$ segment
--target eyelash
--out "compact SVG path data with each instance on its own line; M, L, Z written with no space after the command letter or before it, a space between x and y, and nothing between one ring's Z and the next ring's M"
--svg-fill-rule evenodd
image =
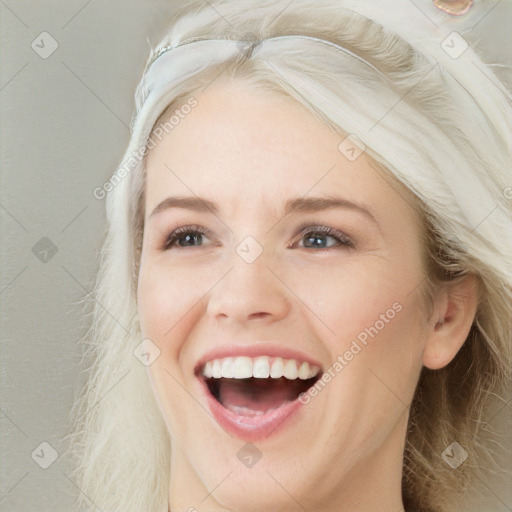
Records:
M306 235L316 234L320 234L324 236L328 236L336 239L338 245L317 249L317 251L324 251L338 247L353 248L355 245L351 238L336 229L325 226L318 226L306 224L299 228L301 239ZM163 250L169 250L181 239L182 235L191 234L195 235L199 234L207 236L213 233L209 230L196 225L190 225L178 228L169 234L169 235L166 239ZM193 247L195 246L179 247L179 249L184 249Z

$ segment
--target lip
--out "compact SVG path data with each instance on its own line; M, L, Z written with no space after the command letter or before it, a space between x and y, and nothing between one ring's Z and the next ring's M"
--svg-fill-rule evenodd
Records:
M214 359L243 356L251 357L266 356L305 361L320 368L320 375L322 371L322 365L317 361L306 354L300 351L283 347L273 343L264 342L260 343L255 342L250 345L242 346L233 344L217 347L204 354L197 362L194 370L196 377L200 384L202 394L212 415L220 426L229 433L246 441L260 441L271 436L275 435L288 425L293 418L299 419L301 409L304 405L298 398L285 404L274 410L258 416L250 417L237 414L227 409L214 398L201 374L201 370L205 363Z

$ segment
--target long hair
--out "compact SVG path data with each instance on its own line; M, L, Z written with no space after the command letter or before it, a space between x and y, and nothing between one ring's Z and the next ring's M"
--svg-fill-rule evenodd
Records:
M171 29L150 55L136 94L136 110L132 127L132 138L120 166L108 183L107 210L108 226L102 247L94 293L86 298L92 312L91 325L84 342L84 356L88 364L87 382L73 406L69 450L75 469L71 477L80 489L79 510L127 511L167 511L170 474L170 437L143 363L134 354L142 341L137 316L136 289L144 223L145 154L156 120L186 102L220 75L244 81L270 93L290 96L344 136L355 132L365 145L367 153L393 178L406 185L424 219L426 264L425 297L441 283L471 273L478 277L480 294L476 316L466 342L452 362L441 370L422 370L411 407L405 449L402 492L406 511L450 510L449 499L466 491L476 466L492 464L482 457L479 435L485 425L485 406L510 383L511 343L512 254L510 236L511 199L508 170L512 168L509 134L511 104L504 88L488 86L492 72L470 48L462 58L471 58L475 67L447 57L440 65L420 49L440 44L419 31L417 36L399 35L397 10L375 22L370 13L384 8L367 6L367 17L358 13L353 1L302 0L262 2L258 0L215 1L207 3L197 0L186 3L171 22ZM319 38L346 48L380 71L384 81L340 62L327 52L313 55L305 51L259 59L257 51L203 67L185 77L145 120L140 117L147 93L144 79L156 57L168 47L201 38L253 39L259 41L270 37L299 34ZM381 120L375 130L360 129L362 115L380 107L389 91L401 99ZM455 440L470 454L466 462L454 471L440 455ZM479 215L487 207L488 218Z

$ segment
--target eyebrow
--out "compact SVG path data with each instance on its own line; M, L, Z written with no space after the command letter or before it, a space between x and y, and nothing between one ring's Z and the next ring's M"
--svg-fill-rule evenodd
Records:
M307 212L311 213L336 208L341 208L353 210L363 214L377 224L378 224L374 216L367 207L336 196L328 195L320 197L301 197L287 200L284 207L284 216L297 212ZM217 216L220 210L218 205L214 202L210 200L196 196L171 196L166 198L157 205L150 214L150 218L163 211L173 208L181 208L190 210L201 213L212 213Z

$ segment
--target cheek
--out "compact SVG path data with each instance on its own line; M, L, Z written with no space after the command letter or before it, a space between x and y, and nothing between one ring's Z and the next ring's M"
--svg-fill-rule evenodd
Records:
M159 346L160 350L165 351L169 348L162 341L171 337L181 318L185 316L188 302L186 293L182 289L182 284L176 279L170 280L166 275L151 268L141 269L138 288L138 310L141 327L142 335L150 339Z
M151 339L168 358L176 359L182 347L185 333L190 330L197 321L199 312L203 309L202 300L215 282L212 276L212 272L198 272L196 268L180 266L171 267L155 258L141 263L137 294L138 300L138 311L142 336Z
M291 266L280 276L310 310L327 328L325 334L335 335L342 340L356 335L377 322L379 329L384 320L387 325L397 317L397 309L401 309L412 297L411 291L417 282L419 270L411 264L408 268L406 262L394 262L388 257L367 256L363 258L325 261L323 265L317 263L302 269L297 269ZM384 315L383 321L380 315Z
M338 318L335 328L337 335L331 346L331 350L335 355L333 359L343 354L347 367L342 371L351 382L350 388L365 387L372 397L368 398L377 413L375 417L384 421L392 408L397 414L411 401L421 368L421 356L425 340L424 317L419 296L416 292L411 293L417 283L410 274L407 279L400 280L398 276L374 276L374 280L364 281L368 287L354 288L345 305L345 318Z
M190 402L188 395L183 390L187 377L180 366L180 358L183 352L187 335L198 321L198 312L201 307L200 300L206 291L201 289L196 280L191 281L189 272L164 267L153 260L141 262L137 293L138 303L138 313L142 337L150 339L160 350L160 355L148 368L148 373L152 387L165 419L172 438L185 438L187 423L181 420L187 413Z
M420 284L424 274L416 251L411 248L398 254L382 256L369 256L363 259L346 260L345 265L317 267L310 267L308 272L303 272L298 275L290 273L288 279L290 286L315 315L304 310L315 326L319 326L318 335L327 348L333 361L346 353L348 364L354 368L372 368L377 372L382 369L387 380L408 391L421 368L421 354L424 341L424 324L425 316L419 296ZM397 367L404 371L397 372Z

